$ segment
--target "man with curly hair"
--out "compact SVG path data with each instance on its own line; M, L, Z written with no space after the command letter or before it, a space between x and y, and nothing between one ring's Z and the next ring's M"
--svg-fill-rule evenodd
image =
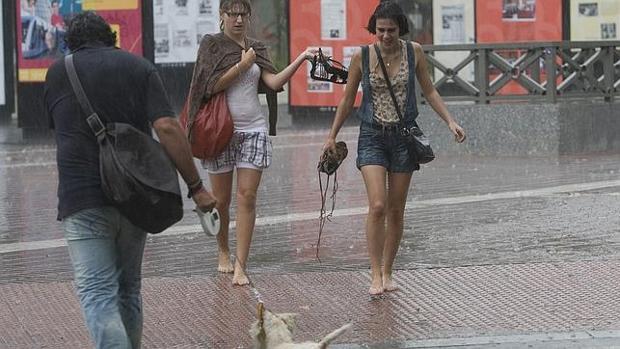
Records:
M147 233L134 225L107 201L102 191L99 170L99 147L95 136L86 122L86 117L71 86L63 60L58 60L48 69L44 93L44 103L53 128L57 144L58 186L58 218L62 222L73 267L77 291L88 328L97 348L139 348L142 334L141 267ZM113 122L126 122L150 135L153 127L161 143L188 186L189 195L201 211L209 211L216 205L215 199L203 186L191 154L189 144L170 107L167 95L156 69L150 62L115 47L116 35L105 20L93 12L84 12L75 16L69 24L66 37L67 46L73 55L75 68L94 110L105 120Z

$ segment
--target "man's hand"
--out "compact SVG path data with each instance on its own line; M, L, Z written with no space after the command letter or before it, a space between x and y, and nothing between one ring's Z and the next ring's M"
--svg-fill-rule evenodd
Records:
M210 212L215 206L217 202L216 198L212 194L212 193L208 191L203 187L201 189L195 192L192 196L192 198L196 204L197 208L204 212Z

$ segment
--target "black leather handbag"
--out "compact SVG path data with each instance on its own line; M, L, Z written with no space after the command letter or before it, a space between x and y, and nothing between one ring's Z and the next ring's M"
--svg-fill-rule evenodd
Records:
M379 49L377 45L374 45L375 50L383 73L400 122L400 133L404 141L406 142L409 155L415 158L415 161L419 164L425 164L435 159L434 153L431 147L429 139L424 134L415 121L413 126L407 128L404 124L402 114L397 102L395 94Z
M93 109L83 89L73 63L73 55L66 55L65 66L73 89L83 110L88 116L86 120L96 137L99 144L99 159L101 182L101 187L108 200L133 224L150 233L159 233L180 220L183 215L182 199L176 168L160 144L150 136L127 123L113 122L103 123L98 115Z

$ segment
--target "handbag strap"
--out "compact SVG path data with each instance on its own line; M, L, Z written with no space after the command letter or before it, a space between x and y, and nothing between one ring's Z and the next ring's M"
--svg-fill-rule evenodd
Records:
M382 58L380 50L376 44L374 44L375 51L387 85L389 91L400 122L404 128L403 121L403 117L396 98L385 64Z
M82 109L88 116L86 120L89 126L99 141L103 138L105 134L106 128L97 113L93 109L85 93L82 85L76 71L73 59L73 54L68 54L64 60L65 66L71 85L80 105Z

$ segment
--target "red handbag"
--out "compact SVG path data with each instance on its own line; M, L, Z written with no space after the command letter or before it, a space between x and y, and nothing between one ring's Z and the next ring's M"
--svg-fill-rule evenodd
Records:
M193 156L200 159L212 159L216 157L224 151L232 138L234 128L232 118L228 106L225 92L221 92L212 96L207 103L201 106L198 111L191 129L190 143ZM189 98L188 98L180 115L180 122L187 134L188 120Z

